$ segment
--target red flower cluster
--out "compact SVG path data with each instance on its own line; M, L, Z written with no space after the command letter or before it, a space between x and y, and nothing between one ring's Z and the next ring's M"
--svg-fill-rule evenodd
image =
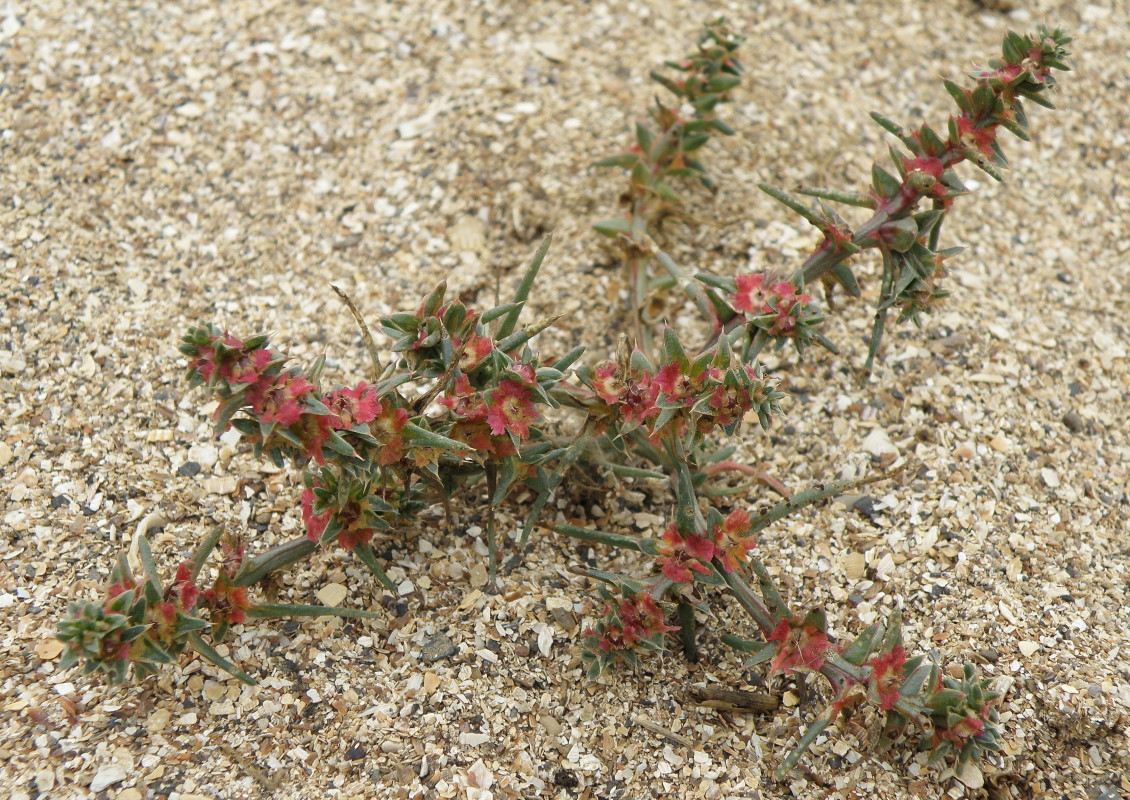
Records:
M194 608L200 596L200 592L193 579L191 563L182 562L178 565L174 581L167 594L168 598L173 600L181 610L189 611Z
M604 610L605 621L596 646L602 653L611 653L618 650L629 650L647 639L654 642L666 632L678 630L678 626L670 626L665 623L665 616L662 610L649 594L641 592L622 599L614 607L607 603ZM589 635L598 635L593 631L589 631Z
M795 337L797 330L797 317L813 299L810 295L798 293L797 286L787 281L779 281L770 285L767 273L747 273L735 277L737 290L731 301L734 309L745 314L770 336L781 337Z
M266 337L255 337L246 343L226 332L220 333L214 329L196 329L196 341L186 340L186 351L190 356L190 368L207 381L220 378L229 384L220 395L221 401L242 392L259 423L279 425L287 429L286 434L272 433L265 445L300 448L302 456L323 465L327 462L322 450L333 432L359 429L377 439L381 447L374 460L380 465L391 465L404 457L405 447L400 433L410 419L407 411L379 398L375 388L363 382L354 387L342 387L321 396L316 386L296 371L278 372L281 356L258 346Z
M656 403L660 390L659 384L654 382L650 373L641 371L628 375L621 375L618 367L614 361L604 361L596 366L592 383L593 390L603 401L620 413L627 424L643 425L651 418L660 414Z
M334 507L327 508L319 514L315 512L316 495L313 489L307 487L302 494L301 499L302 516L307 528L307 538L316 543L320 542L331 521L335 520L341 527L336 540L344 549L351 551L361 544L368 544L377 531L365 520L365 516L370 507L367 499L357 500L348 499Z
M245 622L247 609L251 608L247 588L234 586L233 579L242 566L246 548L238 541L224 539L220 545L223 557L220 572L212 588L203 591L202 596L215 622L236 624ZM182 574L178 568L178 578ZM188 567L185 563L180 567Z
M246 587L235 587L226 574L221 574L212 588L202 593L214 619L218 622L237 624L245 622L247 609L251 608L251 604Z
M508 435L512 440L523 441L530 436L529 425L541 418L533 403L532 387L537 383L533 367L525 363L511 366L507 374L517 376L504 378L492 389L478 390L473 387L467 375L461 374L457 376L450 391L438 400L440 404L450 408L462 423L484 422L493 437ZM463 431L463 440L469 441L466 437L467 431Z
M979 128L974 120L967 113L955 119L957 132L960 138L960 144L967 148L976 150L984 156L991 158L994 154L993 145L995 141L998 127L998 123L990 124Z
M248 344L226 332L214 338L212 344L198 347L196 360L190 364L191 368L197 370L206 381L211 382L215 377L229 382L249 384L258 381L263 371L275 357L269 350L257 347L255 343Z
M878 697L881 710L886 711L891 710L902 696L900 689L903 679L902 671L907 660L905 650L901 644L893 647L889 653L876 656L867 662L872 670L870 678L870 685L874 695Z
M949 727L937 729L934 734L934 744L936 745L943 741L952 743L955 749L960 751L968 741L976 738L983 733L991 714L991 708L986 704L979 715L970 714L962 718Z
M306 488L301 495L301 507L303 519L307 530L307 538L316 543L320 541L326 529L333 514L332 509L328 509L319 514L314 513L315 494L311 488Z
M798 619L782 619L766 640L777 643L777 649L770 666L770 673L783 673L803 667L815 671L823 665L829 651L834 647L825 633L816 624Z
M589 378L589 384L596 395L618 413L626 425L643 425L667 412L662 428L650 431L653 440L669 429L682 436L690 423L698 434L705 435L718 426L731 430L750 410L757 409L759 417L766 419L780 397L762 378L756 367L742 363L734 356L725 364L716 353L711 361L693 361L676 355L657 369L635 367L627 371L610 360L598 365ZM670 409L678 410L672 416Z
M721 525L715 525L708 536L680 532L675 524L670 525L665 532L659 547L658 565L665 576L678 583L692 582L695 573L710 574L707 564L716 558L720 560L724 571L731 572L743 564L748 553L756 547L756 540L751 536L746 536L751 524L750 516L744 509L736 509L724 519Z
M291 426L297 423L306 411L306 405L301 402L305 397L315 395L316 387L301 376L289 372L274 376L263 375L248 390L247 398L260 421L267 423L278 423L285 426Z

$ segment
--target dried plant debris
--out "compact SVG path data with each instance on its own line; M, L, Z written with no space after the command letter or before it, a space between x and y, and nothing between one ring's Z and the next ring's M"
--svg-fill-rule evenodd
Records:
M380 548L396 591L386 590L347 554L313 560L266 587L281 602L313 604L331 583L381 618L236 626L223 651L260 679L253 688L196 659L142 686L110 687L61 670L53 624L68 602L93 596L110 576L102 569L151 513L168 521L149 533L168 570L217 524L275 543L301 534L300 486L229 439L213 440L211 419L184 390L175 340L200 320L274 333L292 355L309 361L335 343L331 372L354 381L369 371L367 352L331 281L372 321L448 277L452 294L482 306L511 295L541 226L553 225L556 243L533 319L571 313L539 346L561 355L578 339L611 355L627 289L588 226L607 212L607 176L589 168L652 98L645 71L680 49L702 20L701 3L564 3L269 4L241 1L186 6L12 1L0 9L0 123L6 179L0 192L0 608L1 793L14 798L471 797L1113 797L1130 793L1128 614L1130 504L1128 182L1121 165L1130 95L1109 73L1130 46L1122 4L1024 3L1007 15L947 13L934 3L714 3L757 48L725 118L737 133L710 153L717 219L739 221L675 237L675 260L707 269L789 267L815 243L809 231L755 187L809 185L832 155L860 175L884 147L858 109L884 109L898 119L936 119L949 99L934 94L938 42L960 42L962 52L987 52L1007 29L1047 19L1072 30L1081 42L1068 98L1010 153L1016 174L1002 190L982 181L976 207L948 231L969 247L954 274L962 286L920 334L892 331L868 386L855 377L868 325L846 313L829 319L843 355L811 351L789 386L788 420L746 443L744 457L790 487L863 473L876 457L864 443L883 441L921 466L872 492L868 513L836 503L764 534L776 581L846 611L828 623L843 636L900 606L908 634L947 655L982 651L982 669L1005 694L1000 713L1010 735L979 775L930 772L909 746L877 750L863 718L813 747L807 772L773 783L774 759L806 725L817 702L805 680L759 686L724 647L703 647L699 664L659 657L599 682L584 680L578 640L601 610L579 601L564 609L569 568L585 565L586 548L541 541L522 568L500 578L500 594L482 593L483 520L437 510ZM665 524L662 490L626 478L619 494L557 498L560 519L659 535ZM698 705L686 692L695 685L778 695L778 711L741 713ZM446 640L456 651L429 663L424 647ZM502 509L500 530L521 527Z

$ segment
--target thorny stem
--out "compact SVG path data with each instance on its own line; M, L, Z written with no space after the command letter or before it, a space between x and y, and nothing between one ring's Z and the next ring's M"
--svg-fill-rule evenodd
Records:
M355 304L348 294L335 285L331 284L331 288L348 308L360 328L363 340L372 365L372 378L374 382L379 381L383 373L383 369L375 343L364 318Z

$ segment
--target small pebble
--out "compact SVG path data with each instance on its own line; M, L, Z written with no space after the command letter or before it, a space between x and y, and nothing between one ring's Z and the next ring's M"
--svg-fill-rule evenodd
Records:
M1076 411L1069 411L1062 418L1063 423L1072 433L1079 433L1083 431L1084 427L1084 423L1082 418Z
M106 764L99 768L94 777L89 787L91 792L97 793L102 791L112 785L125 780L128 776L125 770L117 764Z
M457 646L452 642L450 638L443 634L433 634L425 638L421 651L421 660L430 663L447 658L455 654L458 650Z
M339 583L329 583L320 589L316 595L320 603L326 606L338 606L346 598L348 591L346 587Z

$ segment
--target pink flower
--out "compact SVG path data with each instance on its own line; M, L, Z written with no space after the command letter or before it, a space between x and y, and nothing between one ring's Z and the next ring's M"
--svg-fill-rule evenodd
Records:
M983 717L970 714L958 721L950 727L936 731L934 737L935 745L941 740L950 741L958 751L970 740L975 738L984 731L985 721L989 715L989 708L987 705L982 712Z
M720 558L724 572L732 572L744 563L748 553L756 548L756 538L743 536L749 530L751 523L749 514L743 509L736 509L724 519L723 525L716 529L715 538L718 543L716 547L716 555Z
M636 380L629 381L622 397L619 409L623 415L625 422L643 425L649 418L659 415L659 409L656 404L660 388L652 379L649 374L644 373Z
M246 350L244 342L227 332L212 338L212 344L198 346L196 359L190 364L191 368L197 370L206 381L211 381L216 376L231 383L253 384L261 377L262 371L274 358L272 353L265 349Z
M796 334L797 315L813 300L810 295L798 293L796 285L786 281L780 281L769 287L765 286L766 276L762 273L736 276L738 290L731 300L735 310L742 311L770 336L788 337Z
M206 590L203 595L212 613L218 621L224 621L234 624L244 623L246 619L245 610L252 607L248 595L247 588L233 586L229 578L225 575L221 575L217 580L212 589Z
M705 565L715 556L715 544L705 537L692 534L685 534L679 531L677 525L672 524L666 529L659 547L657 562L663 574L676 583L687 583L693 581L694 573L709 574L711 570Z
M476 451L480 457L493 460L497 460L514 455L517 451L509 437L492 435L490 429L485 422L473 421L459 421L452 429L448 435L455 440L466 443Z
M487 414L486 406L480 393L471 386L468 376L464 374L458 374L455 379L453 386L436 402L449 408L459 417L472 420L485 418Z
M316 543L320 541L332 516L332 510L327 510L319 514L314 513L315 496L312 489L306 488L301 495L301 504L303 519L307 528L307 538Z
M221 369L221 376L232 383L244 383L248 384L255 383L261 376L262 371L273 359L273 354L267 349L258 349L247 353L243 353L240 358Z
M498 435L508 432L522 441L529 437L529 423L537 421L540 417L532 402L530 390L515 381L507 379L500 382L497 388L491 393L487 408L486 420L493 434Z
M598 364L594 371L594 377L592 381L592 388L597 395L609 405L618 405L626 389L624 382L620 378L617 365L613 361L607 360Z
M275 422L288 426L296 424L306 409L300 401L305 394L314 392L315 387L304 378L298 375L288 373L265 379L252 388L248 396L254 411L261 421L268 423Z
M616 605L606 604L604 610L604 620L596 630L586 630L586 636L596 638L595 647L603 653L610 654L631 649L642 642L651 647L657 647L660 639L666 632L678 630L677 626L667 626L663 611L648 593L640 592L621 599Z
M763 273L750 273L737 276L735 280L737 288L733 301L733 305L736 310L754 313L760 313L765 306L765 293L762 287L766 277Z
M818 629L813 623L806 624L799 620L782 619L766 641L777 642L777 650L770 667L771 673L783 673L803 667L816 671L824 664L827 651L833 647L826 634Z
M968 148L976 149L983 155L991 157L995 154L992 145L995 140L997 128L997 123L984 127L975 127L975 121L965 115L956 118L956 125L961 144Z
M494 341L490 338L473 332L469 339L465 350L457 365L462 372L471 372L494 350Z
M405 447L401 432L408 422L409 416L407 409L388 406L382 410L379 416L370 423L370 432L381 444L381 450L377 458L377 463L383 466L393 464L403 458Z
M374 388L362 382L352 389L347 387L333 391L326 396L323 401L330 410L333 427L339 429L351 429L357 425L371 422L381 414L383 409Z
M354 550L358 545L367 544L376 532L364 521L364 513L368 506L367 500L360 503L351 501L336 512L336 517L343 527L337 538L338 544L348 551Z
M179 601L179 606L182 610L189 611L195 606L199 596L199 591L192 577L191 566L188 562L181 562L178 566L173 584L170 588L170 596Z
M944 166L939 158L931 156L922 156L911 159L907 159L904 163L904 167L907 173L918 171L930 175L936 179L940 179L944 171Z
M902 645L895 645L889 653L877 656L869 660L868 664L872 669L871 684L879 698L881 710L886 711L893 709L895 705L901 697L900 687L902 682L902 670L907 660L905 651Z
M302 443L302 455L321 465L327 463L322 448L329 436L333 425L334 417L326 415L302 414L298 421L290 426L290 430Z

